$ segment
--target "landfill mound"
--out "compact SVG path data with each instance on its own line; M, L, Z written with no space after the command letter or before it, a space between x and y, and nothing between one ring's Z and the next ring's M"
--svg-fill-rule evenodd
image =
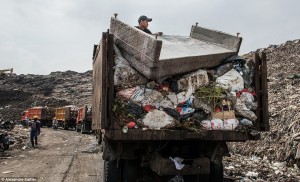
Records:
M243 165L252 166L257 162L262 165L262 168L257 168L253 173L249 174L249 168L238 167L234 167L230 169L225 169L228 174L233 173L238 176L244 176L248 173L248 177L253 177L257 178L265 176L278 177L275 179L287 181L292 180L289 176L300 176L299 170L297 164L300 157L300 146L299 142L300 138L300 82L300 40L294 40L278 45L271 45L267 48L259 49L260 52L265 51L267 56L268 78L269 116L270 126L270 132L262 132L261 140L257 141L248 141L244 143L231 143L230 146L233 156L229 159L225 159L226 164L238 163L238 161L242 161ZM253 158L251 159L242 159L246 156ZM268 167L263 166L266 162ZM244 56L249 58L250 54ZM285 177L279 177L281 175L285 175Z
M81 106L85 104L91 104L92 86L92 71L88 71L84 73L79 73L72 71L68 71L64 72L53 72L48 75L37 75L29 74L25 75L7 74L2 74L0 77L0 118L4 121L20 121L22 112L30 107L39 106L58 107L68 105L72 105Z

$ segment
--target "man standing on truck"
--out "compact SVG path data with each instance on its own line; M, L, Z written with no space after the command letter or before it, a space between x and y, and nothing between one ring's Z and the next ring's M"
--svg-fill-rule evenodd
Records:
M152 21L152 18L148 18L147 16L143 15L141 15L138 20L138 24L140 25L136 26L135 27L137 28L145 32L145 33L152 34L152 32L148 29L148 25L150 25L147 23ZM156 32L158 33L154 33L154 35L161 35L164 33L160 32Z
M40 135L40 121L38 120L38 116L35 115L33 118L35 119L29 123L30 129L30 138L32 146L33 147L35 147L38 143L37 144L38 135Z

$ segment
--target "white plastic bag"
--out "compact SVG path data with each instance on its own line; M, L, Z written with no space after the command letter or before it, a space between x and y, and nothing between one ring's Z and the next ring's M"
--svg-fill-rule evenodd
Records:
M142 124L146 126L150 129L155 129L159 130L162 128L168 128L173 126L177 124L179 122L173 118L163 111L157 110L156 109L148 112L142 120Z
M248 109L253 110L253 111L257 109L257 102L254 102L254 96L250 93L246 92L242 92L242 93L239 98L240 98L241 101L245 104Z
M233 92L242 91L240 90L244 89L244 81L242 77L235 69L232 69L226 73L222 76L217 78L216 80L217 86L219 86L225 89L229 89Z
M234 108L235 112L236 110L237 115L242 116L252 121L256 121L257 117L254 112L247 108L245 104L239 99L238 100L237 98L236 103L233 108Z
M228 120L224 120L224 128L222 129L227 130L236 130L234 129L238 126L239 122L237 119L226 119Z
M209 120L203 120L205 121L201 121L201 123L202 127L203 127L208 130L209 130L213 129L211 127L211 121Z
M220 119L212 119L211 122L211 126L212 130L223 130L224 126L223 121Z
M133 88L124 89L118 92L117 91L117 96L121 96L123 98L127 100L130 100L135 103L143 106L148 105L156 106L158 104L163 101L165 102L164 99L163 95L159 92L155 90L154 90L139 86L137 86ZM169 105L172 105L170 102Z
M196 71L185 75L180 79L177 81L178 85L178 89L185 91L192 89L193 94L194 93L196 89L200 87L200 86L204 86L208 84L209 82L208 76L206 71L200 69Z

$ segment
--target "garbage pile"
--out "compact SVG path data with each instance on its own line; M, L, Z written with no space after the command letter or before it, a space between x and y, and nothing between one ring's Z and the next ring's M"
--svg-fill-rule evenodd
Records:
M236 154L229 157L224 157L223 161L224 169L224 174L225 178L233 179L233 181L240 181L244 182L257 181L300 181L300 171L299 167L295 164L292 166L288 166L286 162L282 162L274 161L269 160L267 156L264 156L263 158L255 156L256 155L250 156L245 156Z
M18 75L14 74L8 75L0 75L0 113L5 121L19 121L21 117L22 112L30 107L39 106L58 107L68 105L76 105L91 104L92 100L92 71L88 71L84 73L79 73L72 71L68 71L64 72L53 72L48 75L35 75L31 74L23 75L24 74Z
M117 91L113 111L121 126L127 128L154 129L158 130L163 129L171 129L181 128L193 130L203 129L210 130L247 130L252 128L253 124L257 118L255 111L257 107L256 96L253 85L255 69L255 64L253 60L246 60L236 56L229 58L220 65L213 69L201 69L187 73L156 81L149 80L130 66L126 59L122 56L119 49L115 46L114 84Z
M269 104L270 132L261 132L261 140L257 141L248 141L244 143L230 143L230 148L233 158L231 159L231 163L239 164L248 162L244 159L247 157L256 156L262 159L266 159L272 163L284 163L285 165L283 172L283 176L293 176L295 169L299 166L300 150L300 127L299 123L300 119L300 65L300 40L294 40L278 45L272 45L267 48L258 50L266 52L268 71L268 84ZM251 170L257 168L257 172L261 175L265 173L260 166L264 163L260 163L246 166L253 166ZM268 174L273 174L278 176L280 173L276 174L275 171L270 169ZM235 173L242 170L241 168L234 168ZM243 156L238 159L236 161L236 156ZM300 176L299 170L298 172L295 176ZM290 180L291 181L299 181L299 177L298 180ZM280 180L282 181L289 181L289 180ZM250 55L245 55L246 57Z
M15 125L14 129L12 130L6 130L0 129L0 133L7 133L9 137L12 144L9 147L10 151L12 149L26 149L30 139L29 136L29 129L27 128L25 128L21 125Z

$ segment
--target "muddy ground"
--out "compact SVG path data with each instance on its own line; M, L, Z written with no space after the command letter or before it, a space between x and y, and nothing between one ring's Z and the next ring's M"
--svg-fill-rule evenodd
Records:
M42 132L39 138L39 142L37 147L33 148L27 143L22 150L10 150L5 152L4 156L0 157L0 177L6 179L6 177L20 177L35 178L39 181L66 181L64 182L82 181L89 182L102 181L102 173L103 165L102 156L100 153L100 146L96 145L96 141L94 135L81 134L71 130L54 130L50 128L42 128L41 131Z

